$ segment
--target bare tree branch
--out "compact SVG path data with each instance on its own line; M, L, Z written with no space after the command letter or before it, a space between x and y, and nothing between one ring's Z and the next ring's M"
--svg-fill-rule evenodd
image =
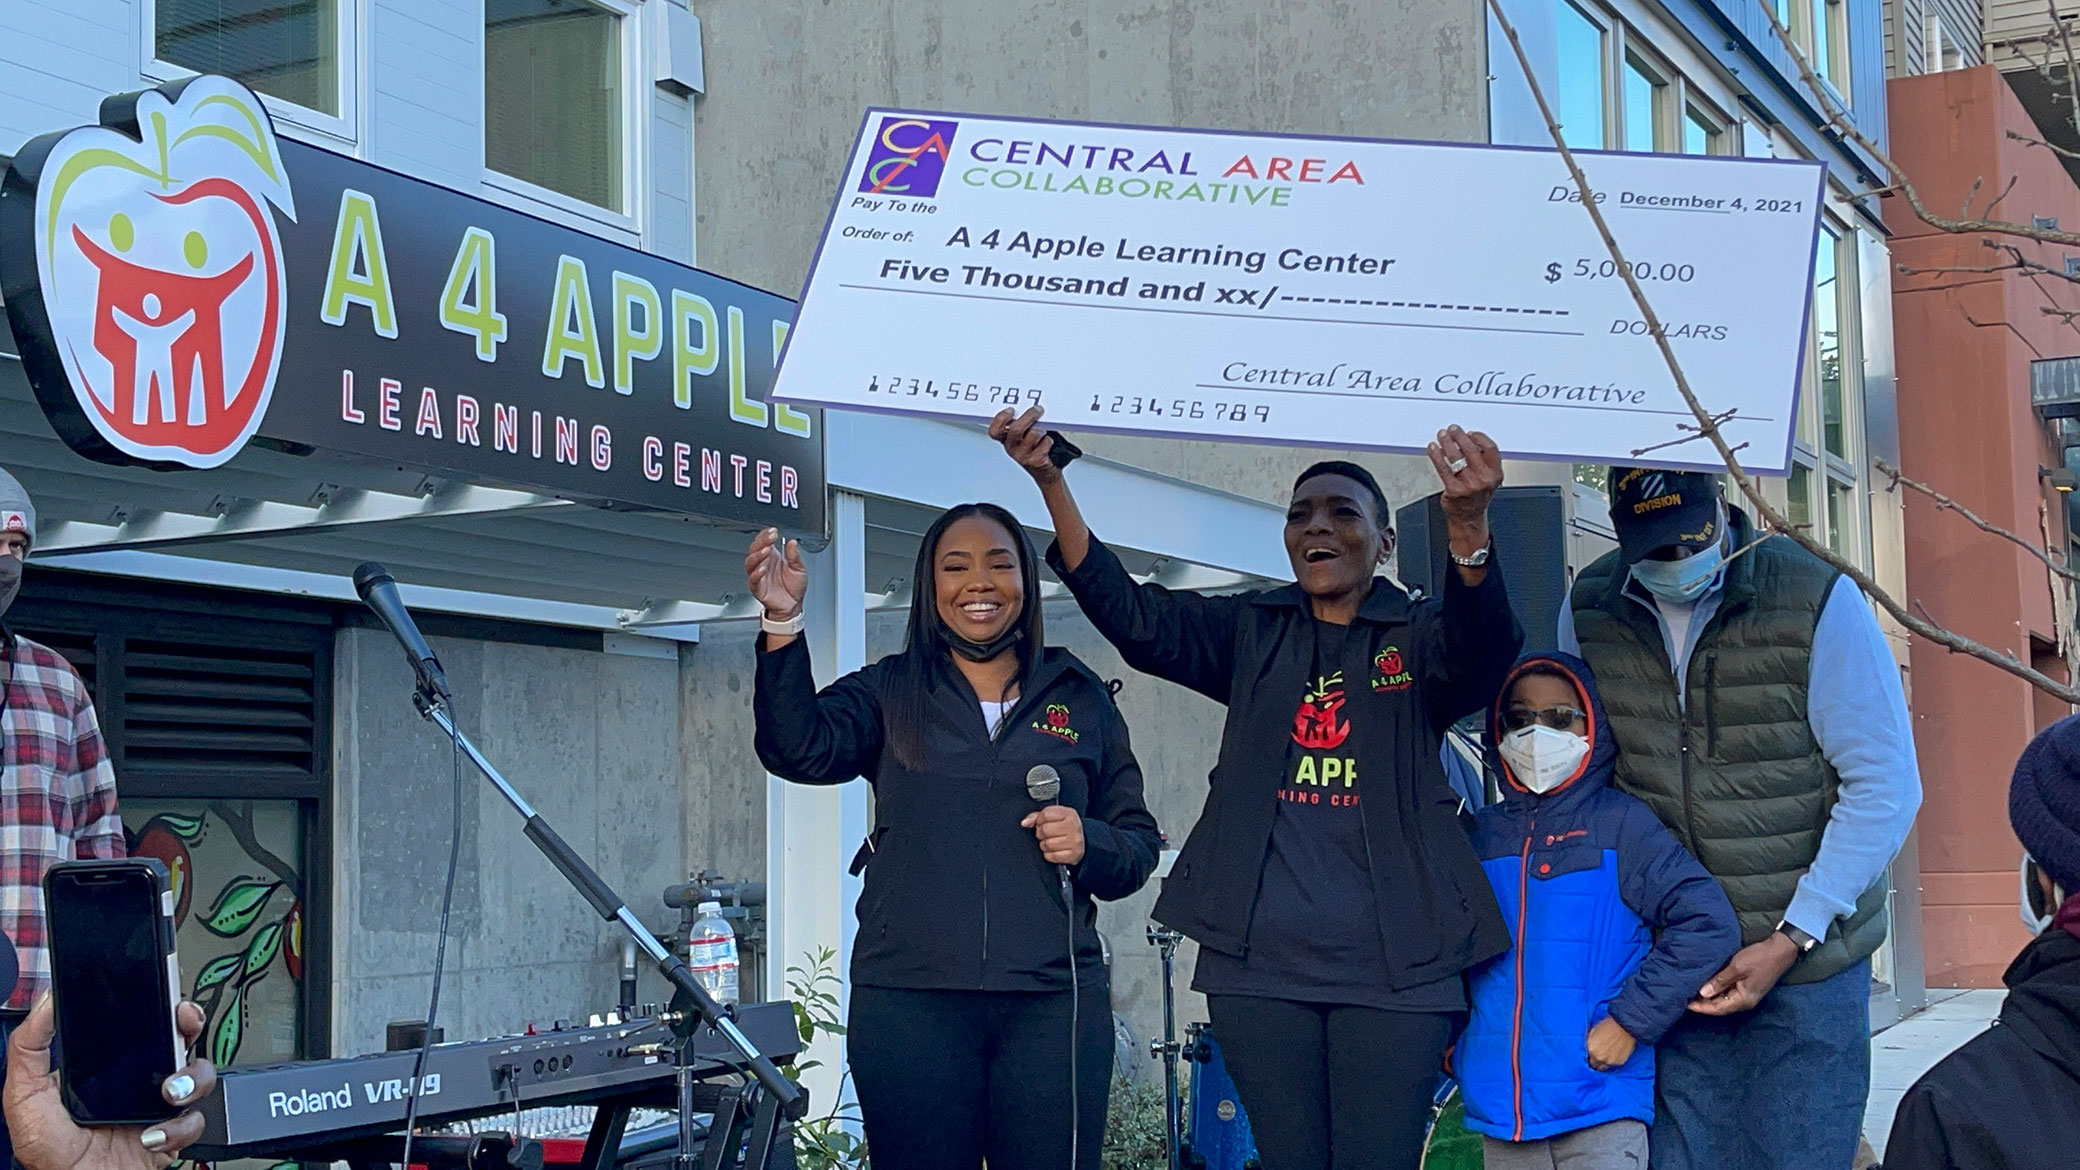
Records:
M1878 470L1887 477L1895 488L1901 487L1923 494L1934 502L1938 510L1952 511L1982 531L2004 538L2028 552L2055 574L2080 584L2080 573L2053 559L2044 547L2010 530L1987 521L1968 508L1928 485L1904 476L1899 469L1882 459L1875 459L1874 463Z
M1783 534L1854 582L1869 597L1908 630L1956 653L1966 654L2008 672L2069 703L2080 703L2080 690L2052 678L2015 657L1954 632L1903 606L1858 566L1794 527L1771 505L1722 434L1713 414L1701 405L1643 289L1636 280L1545 95L1518 34L1498 0L1487 0L1488 8L1509 41L1555 145L1590 216L1662 354L1678 390L1698 424L1699 434L1711 443L1764 528ZM1826 107L1839 111L1767 3L1758 0L1796 61L1808 85ZM1904 185L1907 177L1852 124L1845 124L1845 131L1881 159ZM1932 223L1938 220L1922 206L1910 187L1905 193L1919 216ZM2080 243L2080 235L2058 233L2067 242ZM1958 231L1999 230L1964 225Z

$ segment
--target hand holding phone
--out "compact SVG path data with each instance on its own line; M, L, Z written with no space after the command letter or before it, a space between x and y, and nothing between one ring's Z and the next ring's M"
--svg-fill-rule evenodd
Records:
M51 1051L57 1022L52 999L46 995L17 1027L9 1044L4 1100L5 1115L17 1162L26 1170L162 1170L176 1154L202 1137L205 1119L192 1107L170 1120L148 1127L83 1127L71 1117L52 1066ZM172 1106L188 1108L214 1094L218 1079L210 1061L198 1059L187 1062L162 1088L162 1098ZM181 1003L175 1015L184 1044L192 1044L203 1032L203 1012L193 1003Z
M174 915L167 871L156 859L63 862L47 870L44 887L55 1006L56 1057L63 1103L73 1119L88 1126L152 1125L177 1113L160 1091L183 1062L185 1045L176 1026L175 1009L179 996L179 970L174 948Z

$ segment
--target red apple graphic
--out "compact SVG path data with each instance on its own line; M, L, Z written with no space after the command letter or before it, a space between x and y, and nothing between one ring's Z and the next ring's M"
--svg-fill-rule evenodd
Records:
M1351 732L1349 722L1341 717L1345 697L1340 673L1321 680L1306 694L1295 715L1293 738L1298 745L1311 750L1333 750L1341 746Z
M286 278L274 212L296 217L288 180L267 113L250 90L225 78L204 76L103 109L109 124L70 131L50 146L37 171L35 238L41 307L62 365L62 379L32 369L39 400L67 418L58 428L67 441L90 457L209 468L231 459L255 433L270 401L286 330Z

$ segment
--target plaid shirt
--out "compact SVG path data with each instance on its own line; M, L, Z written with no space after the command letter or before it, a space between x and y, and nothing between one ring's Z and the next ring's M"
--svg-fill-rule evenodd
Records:
M16 945L21 976L4 1006L9 1011L25 1011L50 983L42 877L53 863L64 860L121 858L126 853L114 777L87 686L62 655L27 638L6 634L4 710L0 710L0 736L4 736L4 771L0 771L0 927Z

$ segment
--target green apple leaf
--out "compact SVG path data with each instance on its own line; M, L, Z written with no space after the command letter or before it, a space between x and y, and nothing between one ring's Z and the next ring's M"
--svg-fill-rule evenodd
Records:
M224 983L240 973L244 965L245 955L237 952L220 956L205 965L197 976L191 994L198 996L211 988Z
M207 930L220 937L234 937L249 929L261 913L272 894L283 883L251 877L236 878L221 890L204 923Z
M278 921L265 926L255 935L245 951L243 972L240 977L241 984L258 978L279 953L283 936L284 924Z

